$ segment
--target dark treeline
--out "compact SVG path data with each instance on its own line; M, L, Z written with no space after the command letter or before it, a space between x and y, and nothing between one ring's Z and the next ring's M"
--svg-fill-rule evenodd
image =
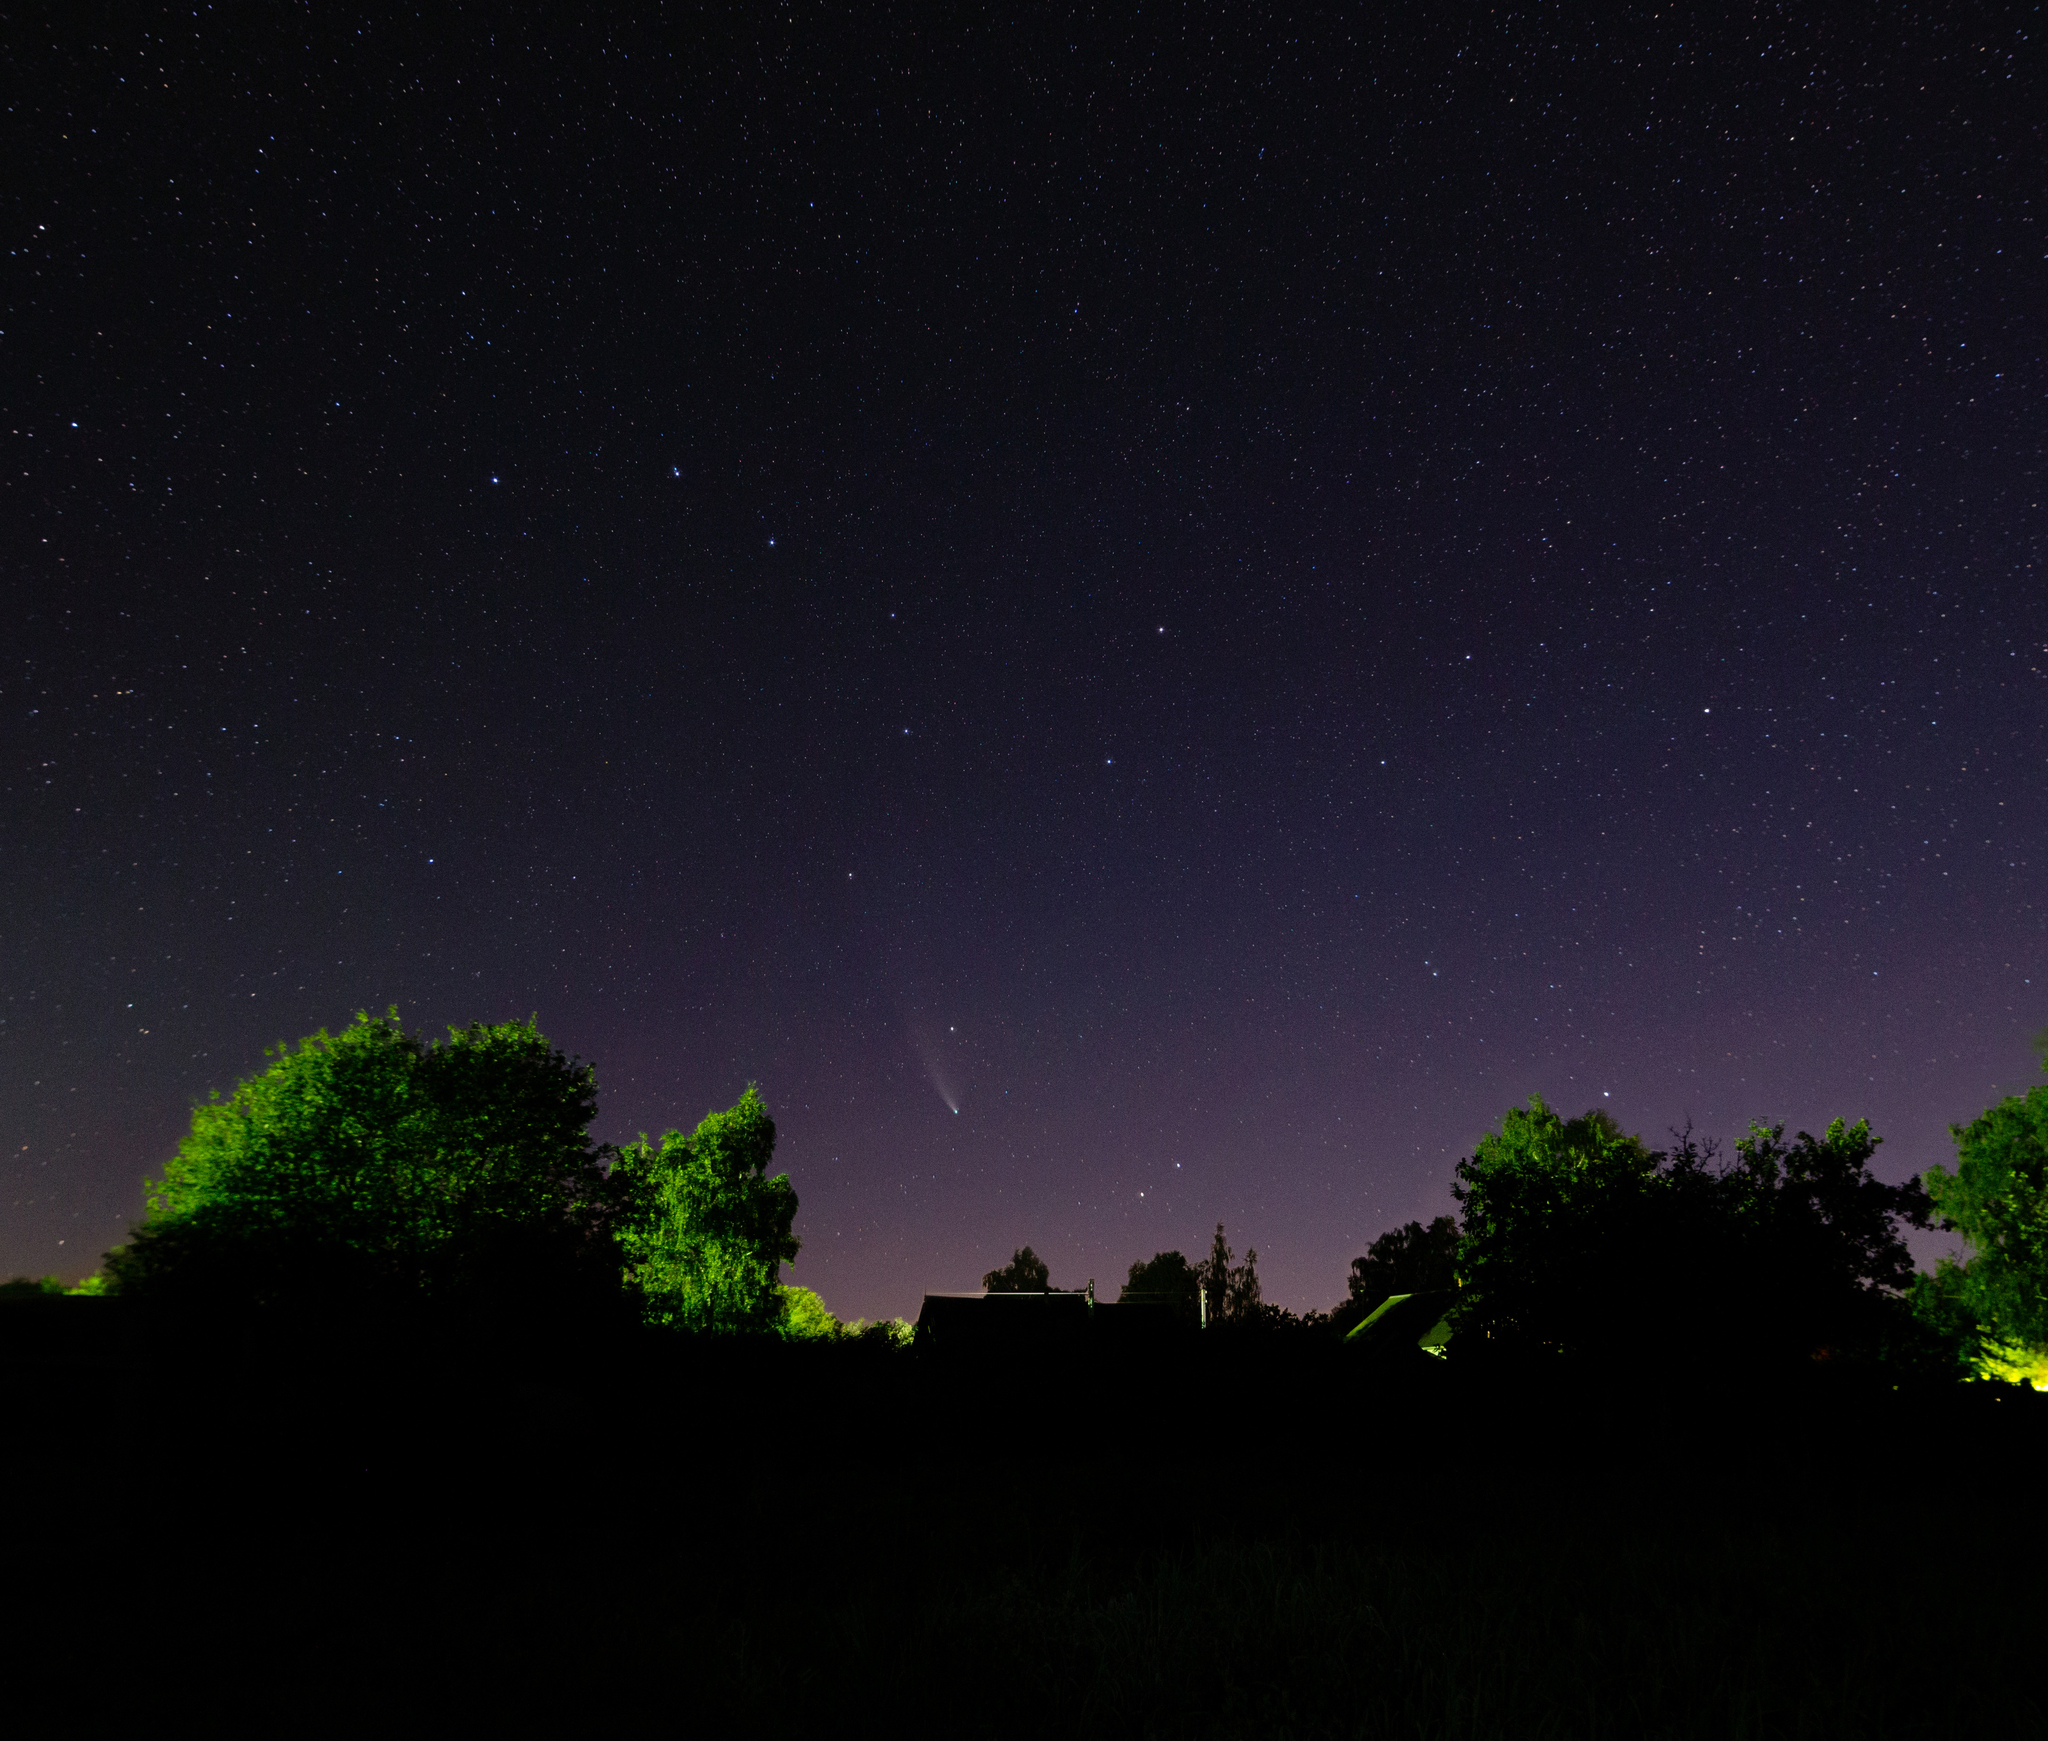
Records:
M1756 1123L1727 1156L1685 1130L1662 1151L1623 1131L1600 1109L1566 1119L1537 1098L1509 1112L1458 1166L1452 1194L1462 1213L1389 1230L1352 1263L1346 1297L1329 1312L1291 1313L1261 1299L1253 1250L1237 1265L1219 1224L1210 1253L1197 1263L1175 1250L1132 1263L1122 1298L1167 1301L1228 1331L1355 1338L1387 1301L1443 1292L1449 1339L1430 1353L1466 1362L1579 1357L1611 1370L1779 1367L1824 1363L1923 1379L1978 1379L2048 1385L2048 1085L2003 1101L1955 1133L1959 1163L1891 1186L1869 1167L1880 1141L1865 1123L1835 1119L1820 1136ZM1903 1232L1937 1225L1964 1234L1970 1254L1916 1275ZM1025 1285L1007 1270L985 1278L990 1287Z
M342 1321L350 1334L582 1346L650 1331L912 1344L908 1325L843 1325L814 1293L784 1284L781 1267L797 1256L795 1189L772 1166L776 1127L754 1089L692 1130L612 1148L591 1143L595 1072L554 1050L532 1022L455 1029L438 1044L403 1030L393 1013L277 1048L267 1070L195 1109L190 1132L151 1189L147 1217L82 1288L18 1279L6 1293L86 1292L279 1327ZM1171 1250L1132 1262L1121 1294L1222 1334L1354 1339L1390 1298L1444 1292L1447 1335L1430 1352L1453 1361L1588 1358L1607 1368L1836 1364L1925 1377L2048 1380L2048 1085L2003 1102L1957 1133L1958 1166L1893 1186L1870 1171L1879 1138L1838 1118L1819 1136L1758 1123L1725 1155L1685 1130L1656 1150L1597 1110L1567 1119L1538 1099L1510 1111L1459 1165L1452 1194L1460 1214L1389 1230L1352 1263L1344 1297L1329 1312L1290 1313L1263 1298L1254 1248L1240 1262L1221 1225L1199 1259ZM1940 1222L1969 1240L1969 1258L1917 1276L1902 1234ZM1050 1269L1027 1244L982 1279L988 1292L1050 1291Z
M1336 1310L1294 1316L1262 1300L1255 1251L1165 1252L1133 1264L1123 1293L1210 1325L1131 1348L966 1361L928 1358L898 1326L847 1326L782 1278L797 1208L759 1098L615 1151L588 1142L594 1079L527 1024L466 1028L435 1044L368 1018L279 1053L263 1074L204 1107L89 1303L23 1284L0 1310L0 1372L15 1410L0 1461L19 1504L9 1543L13 1706L74 1725L115 1705L209 1726L421 1720L849 1732L1207 1736L1941 1736L2038 1732L2045 1713L2028 1662L2048 1613L2035 1568L2046 1541L2024 1482L2048 1450L2048 1407L2019 1383L2036 1357L2048 1087L1999 1106L1958 1134L1958 1162L1916 1187L1875 1180L1869 1131L1837 1122L1819 1137L1756 1128L1725 1158L1683 1134L1658 1152L1600 1118L1516 1108L1458 1169L1459 1214L1388 1231L1356 1260ZM1443 1356L1365 1361L1346 1337L1394 1295L1453 1299ZM1900 1228L1939 1215L1965 1232L1970 1259L1914 1278ZM991 1291L1046 1290L1050 1270L1027 1246L983 1279Z

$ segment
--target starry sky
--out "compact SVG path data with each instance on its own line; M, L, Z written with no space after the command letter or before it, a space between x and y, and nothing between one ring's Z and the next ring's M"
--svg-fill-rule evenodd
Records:
M186 8L18 17L7 29L0 808L0 1273L90 1272L205 1097L262 1067L264 1046L395 1003L411 1026L526 1016L599 1071L601 1139L688 1125L759 1081L802 1203L794 1271L844 1316L904 1313L1033 1244L1068 1286L1226 1228L1282 1304L1327 1307L1378 1232L1447 1211L1453 1165L1512 1102L1604 1107L1645 1136L1869 1116L1891 1179L1948 1156L1947 1125L2037 1078L2028 1038L2048 1023L2048 593L2042 570L2045 84L2032 13L1996 7L1760 8L1731 22L1663 9L1369 9L709 8L631 27L580 9Z

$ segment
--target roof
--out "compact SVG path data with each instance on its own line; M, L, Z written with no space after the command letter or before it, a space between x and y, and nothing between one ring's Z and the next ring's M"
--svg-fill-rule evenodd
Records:
M1377 1356L1395 1356L1413 1349L1439 1356L1454 1334L1447 1315L1457 1296L1455 1288L1391 1295L1346 1336L1345 1341Z
M917 1324L919 1343L951 1352L1072 1349L1148 1341L1177 1327L1173 1313L1163 1305L1139 1302L1110 1302L1093 1299L1087 1290L1046 1290L1029 1292L925 1293Z

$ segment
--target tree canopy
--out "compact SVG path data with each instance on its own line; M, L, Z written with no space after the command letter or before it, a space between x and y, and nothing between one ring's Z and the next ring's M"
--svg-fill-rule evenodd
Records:
M1242 1263L1236 1263L1234 1252L1227 1242L1223 1223L1217 1223L1208 1256L1194 1267L1209 1325L1242 1324L1265 1321L1271 1316L1262 1300L1261 1286L1256 1269L1256 1249L1249 1247Z
M1754 1317L1767 1313L1805 1344L1845 1352L1887 1335L1894 1307L1915 1272L1900 1226L1928 1227L1931 1204L1917 1177L1895 1187L1875 1178L1868 1166L1880 1142L1864 1120L1852 1125L1837 1117L1818 1138L1803 1130L1787 1143L1783 1125L1755 1124L1736 1145L1736 1160L1717 1180L1720 1211L1734 1223L1734 1241L1741 1255L1740 1282Z
M1132 1262L1119 1299L1163 1303L1189 1320L1198 1316L1201 1280L1196 1268L1179 1250L1156 1253L1151 1259Z
M799 1202L786 1174L769 1176L777 1130L752 1085L730 1110L709 1113L687 1138L673 1129L654 1145L644 1137L620 1150L613 1169L628 1195L623 1237L628 1274L644 1294L649 1321L676 1328L720 1332L772 1329L784 1315L779 1265L795 1259L801 1243L791 1230Z
M1050 1289L1049 1266L1026 1244L1015 1251L1009 1264L984 1274L981 1284L986 1292L1040 1292Z
M812 1335L829 1315L813 1295L792 1303L780 1286L780 1265L796 1257L796 1196L786 1176L768 1174L776 1130L753 1087L730 1110L708 1115L693 1132L611 1150L593 1145L587 1133L596 1108L595 1072L555 1051L532 1021L456 1028L439 1044L404 1031L394 1012L274 1050L268 1069L194 1111L191 1131L151 1191L149 1214L129 1245L109 1255L108 1277L116 1292L234 1305L459 1301L499 1317L548 1313L565 1322L588 1308L630 1311L636 1295L653 1323L696 1329L784 1328Z
M1371 1242L1366 1253L1352 1261L1347 1298L1331 1316L1336 1329L1345 1330L1360 1322L1392 1295L1451 1288L1455 1282L1460 1229L1454 1217L1439 1216L1426 1226L1415 1220L1381 1235Z
M1465 1228L1457 1265L1466 1293L1460 1304L1461 1331L1501 1341L1569 1342L1575 1322L1590 1319L1639 1252L1642 1235L1631 1223L1643 1220L1643 1201L1658 1158L1599 1109L1567 1121L1534 1096L1526 1108L1509 1108L1498 1131L1482 1136L1472 1156L1460 1162L1451 1195L1461 1206Z
M1915 1289L1923 1315L1958 1336L1971 1363L1984 1375L2048 1387L2048 1083L2000 1101L1966 1126L1950 1127L1958 1158L1953 1170L1937 1165L1927 1170L1926 1189L1943 1228L1961 1233L1970 1250L1964 1262L1947 1257ZM2048 1036L2043 1036L2044 1068L2048 1068Z
M1728 1166L1682 1132L1668 1151L1654 1151L1598 1109L1567 1121L1536 1098L1512 1110L1456 1169L1465 1229L1458 1251L1460 1335L1511 1346L1606 1352L1610 1357L1681 1362L1732 1356L1829 1357L1872 1351L1905 1326L1899 1292L1913 1268L1899 1224L1926 1225L1927 1199L1916 1180L1889 1186L1868 1170L1877 1142L1865 1124L1836 1119L1819 1139L1804 1131L1787 1143L1781 1126L1754 1126Z
M782 1307L779 1329L786 1338L797 1341L834 1340L843 1334L845 1327L814 1290L797 1286L784 1286L780 1291Z
M403 1030L395 1011L272 1049L269 1068L194 1110L190 1132L151 1189L147 1216L128 1245L108 1255L108 1279L116 1292L251 1304L473 1296L515 1287L532 1294L573 1274L608 1273L616 1293L617 1257L611 1239L612 1192L586 1129L595 1109L595 1072L556 1051L531 1021L454 1028L439 1044Z

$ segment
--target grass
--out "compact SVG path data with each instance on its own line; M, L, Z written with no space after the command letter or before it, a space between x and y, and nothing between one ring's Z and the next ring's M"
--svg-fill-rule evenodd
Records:
M1203 1737L1872 1737L2042 1733L2038 1652L2047 1616L2037 1482L2048 1419L2037 1398L1798 1383L1691 1396L1610 1381L1433 1371L1365 1380L1324 1353L1209 1350L1135 1371L1019 1365L951 1371L860 1349L719 1348L546 1372L180 1369L13 1372L13 1392L41 1425L7 1447L10 1492L34 1495L41 1532L15 1532L14 1587L47 1641L31 1653L67 1721L140 1699L150 1716L266 1728L286 1713L702 1734Z
M1398 1518L1205 1533L1131 1561L1092 1553L1079 1531L995 1554L979 1532L958 1531L950 1573L876 1579L838 1599L769 1616L688 1617L664 1639L675 1674L736 1714L756 1687L776 1685L778 1709L799 1729L839 1733L855 1718L882 1718L910 1733L1327 1736L1570 1737L1905 1736L2041 1732L2036 1689L1999 1678L2038 1650L2042 1603L2020 1586L1946 1602L1923 1582L1944 1556L1902 1554L1893 1525L1834 1516L1799 1523L1716 1515L1712 1506L1665 1518L1637 1507L1545 1509L1521 1497L1489 1524L1418 1529Z
M1956 1689L1897 1654L1928 1640L1901 1591L1873 1600L1862 1579L1845 1576L1837 1540L1734 1533L1684 1542L1658 1530L1595 1531L1578 1541L1524 1528L1483 1543L1455 1542L1434 1551L1299 1538L1205 1541L1115 1577L1078 1560L1062 1574L1003 1571L977 1590L955 1586L898 1608L855 1601L809 1616L818 1647L790 1665L785 1631L737 1624L700 1657L678 1636L675 1659L738 1690L768 1683L780 1661L790 1718L829 1731L851 1710L886 1715L917 1732L1036 1733L1305 1736L1862 1736L2038 1730L2039 1707L2025 1691ZM2024 1661L2030 1637L2007 1636L1993 1659Z

